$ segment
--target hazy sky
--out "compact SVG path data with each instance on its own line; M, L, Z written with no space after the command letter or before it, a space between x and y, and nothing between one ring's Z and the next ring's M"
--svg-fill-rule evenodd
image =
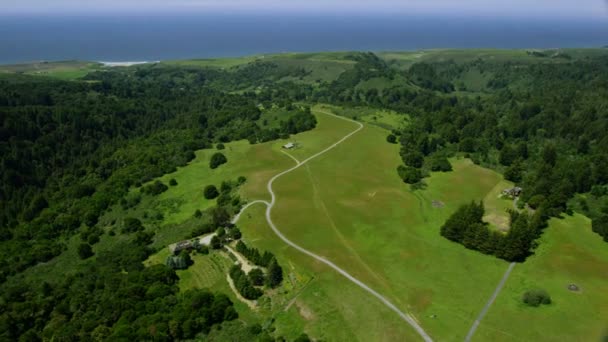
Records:
M115 12L129 13L138 12L168 12L212 11L299 12L325 12L330 13L353 12L367 13L374 12L399 13L469 14L473 15L567 17L608 17L607 0L370 0L366 1L362 0L0 0L0 13L29 12L55 13L70 12L84 13Z

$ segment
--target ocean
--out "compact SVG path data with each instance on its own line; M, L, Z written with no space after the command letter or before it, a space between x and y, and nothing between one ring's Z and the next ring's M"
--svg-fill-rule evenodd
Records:
M608 44L608 19L524 18L497 18L427 15L339 15L287 14L171 14L165 15L27 15L0 15L0 64L36 61L76 60L105 61L147 61L200 58L228 57L267 53L359 50L364 51L388 51L439 48L535 48L600 47Z

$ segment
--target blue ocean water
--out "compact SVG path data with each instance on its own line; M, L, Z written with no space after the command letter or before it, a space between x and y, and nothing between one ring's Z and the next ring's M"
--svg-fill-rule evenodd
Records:
M600 47L608 44L608 21L598 18L589 20L558 18L501 18L395 15L367 15L259 14L173 14L166 15L88 15L84 16L68 15L24 15L0 16L0 63L11 63L46 60L137 61L238 56L263 53L356 50L378 51L438 48L545 48L568 47Z

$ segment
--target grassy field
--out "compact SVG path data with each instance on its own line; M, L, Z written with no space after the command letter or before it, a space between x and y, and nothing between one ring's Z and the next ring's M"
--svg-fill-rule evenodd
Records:
M44 76L67 80L71 80L81 78L90 72L100 68L101 64L93 62L77 61L62 61L60 62L45 62L10 65L0 65L0 72L9 73L16 73L39 76Z
M454 172L432 174L425 189L414 192L396 176L396 167L400 164L399 147L385 142L388 131L376 125L365 125L364 129L334 149L274 182L277 202L272 214L273 220L289 239L329 259L381 293L402 309L413 314L427 332L436 340L461 341L507 268L506 262L468 250L441 237L438 228L459 205L474 200L484 200L487 210L486 220L498 228L506 222L506 209L513 207L513 201L499 198L500 191L512 185L495 172L475 165L468 159L452 159ZM285 270L284 285L262 297L258 310L252 310L238 300L229 287L224 274L231 261L219 253L195 256L195 266L179 272L181 289L207 287L229 294L244 321L273 325L277 335L293 339L303 331L318 340L418 340L417 334L395 314L370 295L332 270L289 247L274 235L264 219L264 205L253 205L242 217L238 224L248 245L273 252ZM590 232L588 220L579 215L560 221L552 221L535 256L523 265L518 265L497 302L483 322L476 336L477 340L539 340L544 332L572 320L564 333L572 339L590 340L599 336L604 328L600 313L606 311L606 282L599 277L608 269L608 255L593 252L602 249L601 239ZM173 224L189 219L196 208L203 209L213 204L202 198L201 188L243 175L249 179L239 192L246 200L269 199L265 184L272 176L295 163L281 152L282 141L253 145L241 141L225 145L228 163L213 171L208 168L208 158L215 150L197 151L197 158L184 168L160 178L165 182L174 177L179 184L150 202L142 202L139 210L162 208L166 224L157 227L156 244L158 248L185 233L172 231ZM355 124L320 113L329 107L317 107L318 128L292 137L300 148L287 152L301 161L322 150L356 128ZM529 286L546 287L556 302L547 308L528 309L519 304L520 294ZM168 251L163 247L147 264L163 263ZM572 294L564 289L571 281L581 286L581 293ZM163 206L158 203L178 203L175 207ZM97 248L101 248L110 240L105 237ZM533 328L526 328L533 319L537 322ZM557 335L549 334L547 340L556 339Z
M516 340L537 341L602 341L602 337L608 335L608 282L606 278L608 271L608 250L601 237L591 231L590 220L576 213L573 217L567 216L563 219L552 219L541 240L535 255L523 264L517 265L505 287L486 317L482 322L476 336L476 341L512 341ZM552 296L553 304L534 308L525 306L520 300L524 292L534 288L543 288ZM580 291L574 293L566 288L570 284L575 284L580 287Z

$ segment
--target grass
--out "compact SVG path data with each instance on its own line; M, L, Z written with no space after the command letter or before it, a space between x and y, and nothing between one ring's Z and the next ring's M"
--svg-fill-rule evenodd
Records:
M482 199L503 180L496 173L479 167L464 159L454 162L454 173L434 174L428 181L428 189L414 194L396 176L395 169L399 162L398 147L385 142L386 131L372 126L367 127L342 145L277 181L275 187L278 202L273 213L273 220L292 240L332 260L389 297L399 306L413 312L432 335L445 339L462 338L506 267L506 263L465 249L440 237L438 230L444 219L459 205L474 199ZM345 290L350 284L333 272L288 248L271 233L261 233L263 229L251 229L245 220L240 226L253 243L283 255L295 265L299 264L326 279L319 284L330 297L335 294L339 299L341 319L333 329L323 328L326 332L334 330L332 337L338 338L339 326L345 321L352 322L351 312L361 314L360 307L371 307L351 329L355 336L362 340L390 339L399 336L416 336L398 317L369 302L360 306L369 297L360 289ZM326 125L350 125L346 131L354 130L355 125L336 119L327 117L320 120L319 131ZM306 290L300 299L312 310L328 300L323 296L306 301ZM439 200L447 204L443 209L432 208L431 200ZM383 330L387 335L374 335ZM317 325L311 325L313 334ZM262 214L250 212L254 216Z
M590 220L578 214L560 219L553 219L540 240L540 245L535 254L524 263L516 266L504 289L480 326L475 339L479 341L545 340L562 341L600 341L608 332L608 322L605 315L608 310L608 284L606 280L608 269L608 250L605 243L600 236L591 231ZM534 308L523 305L521 298L524 292L532 288L546 289L552 298L553 304ZM580 292L568 291L567 286L573 283L580 287Z
M378 126L387 129L385 130L399 129L403 128L409 124L410 119L409 115L390 110L366 107L344 108L326 105L316 107L322 110L335 112L336 114L366 123Z
M472 200L483 199L489 215L502 216L513 202L497 198L498 192L511 185L498 174L462 158L452 159L453 172L431 174L425 189L414 192L396 176L396 168L400 163L399 146L386 143L387 130L369 124L339 146L275 182L277 203L272 213L273 220L289 239L331 260L388 298L401 309L411 313L435 340L461 341L507 268L507 262L466 249L439 236L439 228L457 207ZM373 297L324 265L289 247L270 230L264 218L265 207L258 203L247 210L238 224L248 245L273 252L284 269L285 279L281 288L266 292L255 312L236 299L224 276L231 262L219 252L194 257L195 263L189 270L179 272L181 289L207 287L227 294L234 301L241 318L249 323L272 324L277 335L293 339L303 331L318 340L417 340L417 334L395 314ZM601 278L608 268L608 252L598 236L590 232L589 221L580 215L554 221L543 236L538 253L524 264L516 266L511 278L479 329L477 339L522 340L559 339L561 332L569 340L596 340L605 327L600 315L608 309L607 282ZM155 199L147 198L134 210L163 210L165 223L156 227L155 246L161 248L145 264L163 263L168 253L164 245L180 240L184 232L175 230L176 225L189 219L196 208L203 209L214 203L202 198L202 187L244 175L248 180L239 192L247 200L269 199L265 184L272 176L295 163L281 152L282 140L255 145L240 141L225 145L228 163L215 170L208 169L208 158L215 150L201 150L190 164L160 179L166 183L173 177L179 183ZM355 124L319 113L329 107L316 107L318 128L292 137L301 147L288 153L302 160L322 150L356 128ZM551 306L533 309L524 307L519 302L520 295L530 286L545 288L556 302ZM50 270L70 266L72 270L86 263L75 259L76 236L65 255L53 260L49 266L37 266L41 277ZM95 250L109 248L123 236L111 237L104 235ZM581 285L582 293L574 294L564 289L570 283ZM445 203L441 208L433 207L433 200ZM126 215L116 207L111 215ZM158 203L178 203L175 208Z
M100 68L101 67L100 63L80 61L63 61L59 62L45 62L10 65L4 65L0 66L0 72L11 73L17 73L38 76L44 76L66 80L72 80L81 78L91 72Z

